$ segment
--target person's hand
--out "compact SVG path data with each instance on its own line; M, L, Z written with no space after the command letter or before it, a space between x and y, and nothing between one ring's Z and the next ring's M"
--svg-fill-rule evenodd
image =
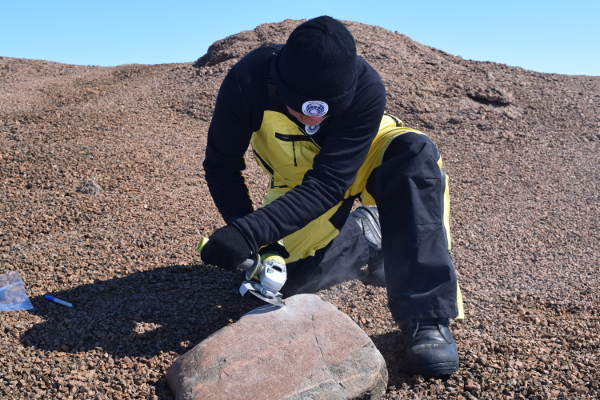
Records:
M200 255L204 263L213 265L223 269L232 271L248 258L251 256L251 250L246 241L238 229L230 225L228 225L215 231L209 238L209 239L202 249Z

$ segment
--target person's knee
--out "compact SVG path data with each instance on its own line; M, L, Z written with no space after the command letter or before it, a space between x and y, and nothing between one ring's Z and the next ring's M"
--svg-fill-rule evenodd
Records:
M384 153L382 161L384 163L393 158L400 157L406 159L411 159L415 157L426 157L437 161L440 156L436 147L429 137L421 133L413 132L407 132L394 137L391 141Z
M426 135L415 132L407 132L392 139L384 154L382 164L374 169L367 182L366 188L380 207L380 201L386 202L386 199L391 198L398 200L398 196L407 195L412 189L427 190L440 187L442 175L438 163L440 157L439 152L433 143Z

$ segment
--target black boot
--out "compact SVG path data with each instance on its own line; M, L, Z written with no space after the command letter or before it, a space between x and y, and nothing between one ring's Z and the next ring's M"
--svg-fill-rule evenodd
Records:
M449 375L455 372L459 369L459 358L456 344L449 329L449 321L445 318L440 319L425 319L406 321L399 324L402 331L402 336L406 347L405 362L407 373L411 375L422 375L425 377L431 377L441 375Z
M384 287L386 286L383 258L381 226L380 227L379 215L377 207L371 206L372 207L361 206L350 214L357 222L361 228L366 239L369 250L368 272L366 277L363 278L363 282L370 285Z

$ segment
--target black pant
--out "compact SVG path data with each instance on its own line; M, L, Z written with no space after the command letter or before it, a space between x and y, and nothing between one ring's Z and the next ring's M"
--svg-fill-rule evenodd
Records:
M445 181L445 177L438 165L440 156L435 146L427 136L412 132L408 132L397 136L391 141L383 156L381 165L374 169L367 182L367 189L376 201L379 212L382 232L382 242L389 307L396 321L423 318L453 318L457 316L457 284L455 270L448 249L448 234L443 224ZM343 281L358 277L369 256L368 248L360 227L353 218L348 218L338 236L314 256L288 264L288 280L283 289L285 297L297 293L314 292Z

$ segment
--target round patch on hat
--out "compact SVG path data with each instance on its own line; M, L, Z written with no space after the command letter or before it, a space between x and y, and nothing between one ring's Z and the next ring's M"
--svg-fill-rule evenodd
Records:
M319 130L320 126L321 125L311 126L305 125L305 131L308 135L312 135L316 133Z
M306 115L316 117L321 117L326 115L329 109L328 104L322 101L315 100L311 101L307 101L303 103L302 108L302 112Z

